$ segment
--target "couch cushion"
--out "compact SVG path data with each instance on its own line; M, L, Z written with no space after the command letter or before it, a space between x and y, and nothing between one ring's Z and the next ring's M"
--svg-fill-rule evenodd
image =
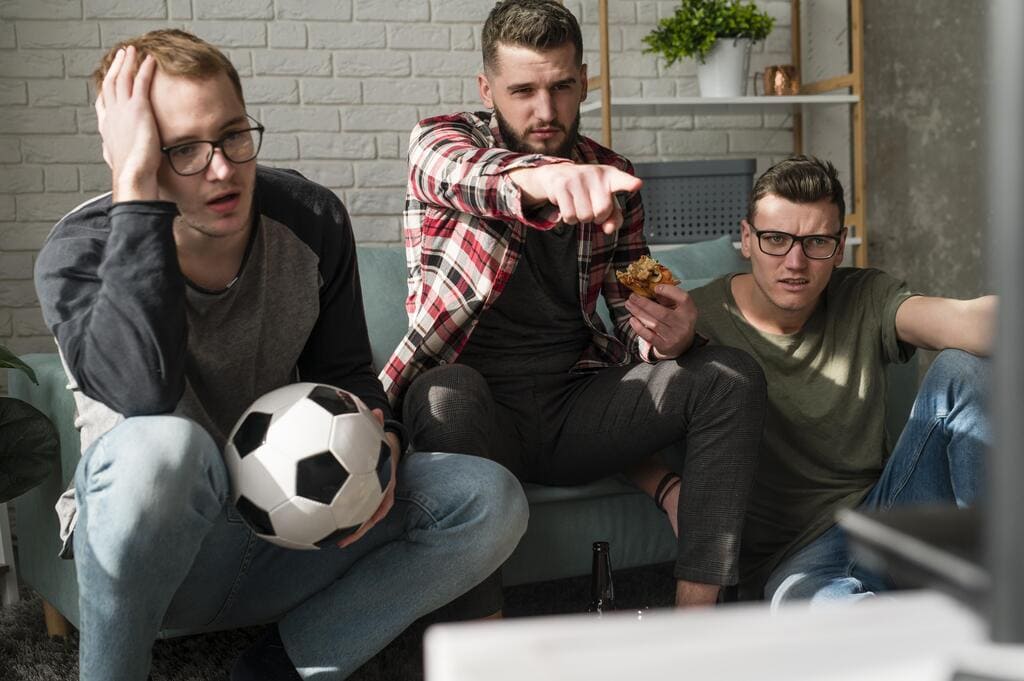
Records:
M407 294L406 271L404 248L400 246L357 246L357 256L366 320L372 348L374 365L377 370L381 370L395 348L401 340L407 329L407 316L404 303Z
M730 236L726 235L715 239L687 244L658 247L652 248L652 255L681 279L684 288L691 289L698 286L697 280L709 280L728 273L740 271L749 271L749 265L734 246Z
M610 478L577 487L553 487L525 484L524 489L530 502L530 520L528 530L502 570L503 583L507 586L588 574L591 568L592 554L591 546L594 541L608 541L610 545L613 569L624 569L674 560L677 552L677 542L666 517L645 494L614 479Z

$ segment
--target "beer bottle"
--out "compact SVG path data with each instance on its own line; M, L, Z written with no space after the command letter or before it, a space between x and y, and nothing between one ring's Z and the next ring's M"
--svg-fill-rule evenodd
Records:
M599 541L593 543L591 587L591 600L587 610L598 614L615 609L613 585L609 546L608 542Z

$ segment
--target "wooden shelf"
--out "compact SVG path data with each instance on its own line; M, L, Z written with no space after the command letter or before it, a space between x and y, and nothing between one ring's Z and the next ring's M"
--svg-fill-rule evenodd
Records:
M851 94L835 94L782 96L705 97L697 96L669 97L627 98L611 98L612 115L667 115L689 110L698 110L725 106L734 107L775 107L791 105L855 104L859 102L859 96ZM602 111L603 103L599 98L585 103L581 107L581 113L585 114Z
M802 94L794 96L755 96L716 98L694 96L674 97L630 98L613 97L611 85L612 75L609 37L608 0L599 0L599 72L591 77L588 84L593 98L581 106L581 114L599 114L601 118L602 142L606 147L613 148L611 115L626 116L671 115L683 112L718 113L756 112L788 106L793 119L794 154L804 153L804 114L811 115L805 106L845 104L851 107L851 128L852 198L848 223L851 228L850 245L857 245L855 256L857 266L866 267L868 238L866 224L865 135L863 57L863 0L847 0L847 23L849 46L849 72L802 84ZM791 63L797 66L800 72L805 72L801 51L801 0L790 0ZM831 94L842 89L849 90L849 94Z

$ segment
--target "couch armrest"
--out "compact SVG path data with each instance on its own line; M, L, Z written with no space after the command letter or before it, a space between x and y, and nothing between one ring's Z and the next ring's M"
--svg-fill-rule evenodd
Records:
M80 435L75 426L75 405L62 364L57 353L27 354L20 358L35 371L39 384L34 385L23 372L8 370L9 395L31 404L47 416L57 429L61 445L60 480L62 488L66 488L71 482L80 457Z
M19 577L39 593L42 598L77 626L79 621L77 584L74 562L58 558L61 548L55 502L73 478L80 458L80 436L74 424L75 406L59 356L55 353L26 355L21 358L35 371L39 384L35 385L21 372L9 371L9 394L34 406L52 420L60 437L61 455L59 467L36 487L14 500L19 549L18 561Z

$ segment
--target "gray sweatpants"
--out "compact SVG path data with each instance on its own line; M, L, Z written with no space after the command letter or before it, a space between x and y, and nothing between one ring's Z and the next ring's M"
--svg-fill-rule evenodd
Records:
M720 346L703 346L675 360L603 369L594 373L484 378L477 370L456 363L425 371L411 386L404 399L404 419L416 449L475 454L502 463L522 481L556 485L582 484L629 469L672 445L680 455L667 462L682 478L678 511L679 547L674 572L677 579L721 585L736 584L738 551L746 502L756 464L765 406L765 380L758 364L742 351ZM500 607L500 591L493 610Z

